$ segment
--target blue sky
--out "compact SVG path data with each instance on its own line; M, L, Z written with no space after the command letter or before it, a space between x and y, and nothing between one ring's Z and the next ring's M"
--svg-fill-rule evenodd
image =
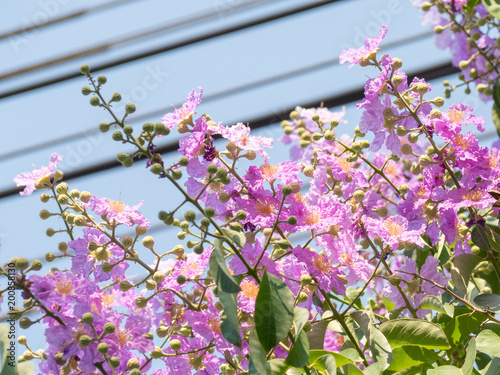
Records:
M422 35L420 40L382 50L403 60L405 71L410 72L449 61L448 53L436 49L427 29L421 25L418 13L407 0L351 0L338 3L225 36L95 73L109 77L104 92L109 95L116 91L137 106L137 115L159 110L168 111L172 104L180 104L191 89L202 85L206 97L253 82L271 80L274 76L337 58L342 49L359 46L365 37L377 35L381 23L389 24L389 33L383 45L393 45L410 37ZM294 0L268 1L219 0L209 1L196 0L184 1L140 0L132 2L56 25L0 41L0 75L18 69L153 28L209 12L216 16L212 21L197 23L114 48L108 51L0 82L1 92L73 71L83 63L94 65L222 28L310 2ZM67 172L113 158L128 148L111 140L111 135L94 132L100 122L110 120L106 113L90 106L79 90L88 82L83 77L0 100L0 190L11 188L15 174L48 163L50 153L57 152L65 157L61 170ZM214 120L229 125L286 108L359 88L374 71L333 64L328 67L217 99L204 101L197 113L209 113ZM38 192L28 197L16 196L0 200L0 262L4 263L13 256L22 254L30 259L42 258L47 251L57 252L57 243L66 239L62 237L47 238L44 234L48 225L57 229L61 226L54 218L41 222L37 213L48 206L41 203ZM159 180L145 170L143 161L128 169L121 168L70 181L70 187L90 191L96 195L121 200L131 205L144 200L142 211L156 226L158 210L172 208L179 195L163 180ZM51 17L57 17L82 8L81 2L68 0L27 0L3 3L0 33ZM451 97L473 106L479 115L490 118L490 105L485 105L473 94L469 96L460 94ZM178 242L173 229L153 232L157 244L167 250ZM361 115L353 105L346 106L348 123L339 132L352 133ZM275 148L270 153L273 163L286 158L287 149L275 141ZM257 130L256 134L276 138L282 134L279 125ZM76 139L48 147L39 147L43 143L73 135ZM432 83L434 95L443 95L442 79ZM39 334L33 346L43 347L43 339ZM166 165L176 160L179 155L167 155ZM92 6L103 2L91 0L84 6ZM157 122L162 116L154 116L145 120ZM54 262L55 267L65 267L65 262ZM170 142L176 138L172 135L162 142ZM123 105L116 105L117 112L123 111ZM139 129L143 123L131 121ZM490 121L486 131L494 130Z

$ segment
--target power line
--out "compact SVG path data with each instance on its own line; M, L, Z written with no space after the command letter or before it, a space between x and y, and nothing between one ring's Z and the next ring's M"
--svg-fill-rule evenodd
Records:
M359 88L354 90L330 97L324 100L318 100L303 104L302 107L318 107L322 105L328 108L338 107L349 103L361 100L364 96L364 88ZM459 69L455 67L450 63L441 64L424 70L418 71L408 75L410 81L416 76L427 81L458 73ZM64 177L66 181L73 179L108 170L121 166L117 160L113 159L90 166L66 173ZM293 106L282 110L278 112L255 118L249 121L252 129L255 129L270 125L281 121L287 119L290 112L296 108ZM155 152L162 154L176 151L179 143L175 142L158 147ZM0 199L14 196L23 189L18 187L0 191Z
M1 34L0 35L0 40L20 34L49 26L85 15L105 10L109 8L124 4L135 0L115 0L107 3L91 7L67 14L60 17L54 18L40 23L25 27L20 28Z
M221 29L204 35L190 38L180 42L171 43L145 52L138 53L122 58L98 65L93 67L93 71L99 71L163 53L212 39L273 21L327 5L340 1L341 0L323 0L291 9L279 12L275 14ZM5 92L0 94L0 99L2 99L45 87L82 76L78 70L70 73L15 89Z
M220 14L216 11L200 12L196 16L183 19L173 23L170 22L157 27L151 28L144 31L116 39L96 46L71 53L49 60L41 62L5 73L0 75L0 81L2 81L50 67L84 57L107 51L112 48L137 41L157 34L185 27L194 24L211 20L217 18ZM258 0L250 2L244 2L233 7L231 11L238 11L266 3L270 2L270 0Z
M240 93L244 91L253 89L295 77L329 67L331 67L339 63L339 57L325 60L321 62L313 64L270 77L259 80L210 95L204 96L203 103L205 103ZM43 143L9 152L0 155L0 162L44 148L51 147L99 132L98 128L94 126L90 129L48 141ZM386 49L395 47L417 41L425 38L434 35L434 31L430 31L419 34L410 36L394 42L383 45L382 48ZM169 111L170 108L166 107L129 118L129 123L134 123L154 117L160 116ZM181 103L176 106L180 107Z

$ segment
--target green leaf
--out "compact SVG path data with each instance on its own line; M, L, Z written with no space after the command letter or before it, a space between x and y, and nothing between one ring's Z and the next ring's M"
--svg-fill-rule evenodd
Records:
M34 364L30 362L17 363L17 358L10 358L9 348L12 342L16 346L18 341L12 341L9 338L10 327L9 324L0 324L0 346L1 360L0 375L30 375L34 373ZM14 366L11 365L13 362Z
M500 137L500 108L495 104L493 104L492 111L492 119L498 134Z
M430 370L426 373L429 375L462 375L462 373L460 369L456 367L448 365L444 365L446 366L441 366Z
M313 363L319 359L321 357L331 355L334 357L337 366L340 367L353 362L353 359L347 357L339 353L332 352L324 350L310 350L308 361L309 363Z
M495 105L500 108L500 86L498 80L498 78L494 83L493 87L493 91L492 95L494 102Z
M367 339L367 342L370 348L370 351L374 357L374 361L379 363L381 367L381 370L385 370L390 364L392 357L391 348L387 339L372 323L368 315L365 311L356 311L350 314L360 327Z
M463 6L463 9L466 10L466 11L471 9L480 3L481 3L481 0L467 0L467 4Z
M366 375L380 375L381 371L380 370L380 363L376 362L375 362L363 370L363 374Z
M471 311L467 309L456 309L455 318L448 323L446 325L444 330L453 348L457 347L468 339L469 335L476 331L480 326L482 322L487 319L483 315L479 313L475 313L470 316Z
M492 249L496 252L500 252L500 235L498 232L498 227L493 227L490 225L486 225L485 229L486 233L487 236Z
M287 357L285 361L288 365L295 367L302 367L306 365L308 361L309 353L309 342L307 337L305 333L301 332L295 340L295 342Z
M416 319L399 319L385 322L380 326L380 330L387 338L391 346L395 348L400 346L409 345L414 345L429 349L449 349L450 347L448 340L445 333L441 327L437 324L422 320Z
M393 373L390 375L409 375L424 374L423 369L426 369L431 368L433 367L427 364L420 364L422 365L418 365L407 368Z
M233 294L226 293L219 289L219 298L224 308L222 313L220 317L221 322L220 327L222 336L228 341L232 344L241 348L242 341L240 335L240 331L238 315L237 298L237 294L231 293Z
M255 327L250 334L249 343L250 354L248 375L271 375L271 366L267 364L266 357L267 353L262 346L259 340Z
M493 358L488 364L481 372L480 370L481 375L498 375L500 372L500 358L498 357L493 357Z
M392 371L398 371L418 365L422 363L431 363L440 359L441 359L435 352L418 346L402 346L392 349L393 356L392 361L388 369Z
M363 372L354 365L352 364L348 364L348 368L347 366L348 371L348 375L364 375Z
M482 0L482 2L489 13L493 16L498 19L500 19L500 1L498 0Z
M426 295L419 305L419 309L428 309L446 314L451 317L453 317L453 312L454 308L452 305L446 304L446 307L441 301L441 299L436 296L430 295Z
M211 254L209 263L212 276L219 290L228 293L237 293L241 290L238 283L235 278L230 272L226 265L222 250L222 241L216 239L214 249Z
M294 296L288 286L276 276L267 272L266 270L263 275L256 300L255 309L255 328L263 348L267 351L274 347L287 336L293 322Z
M243 233L228 229L222 229L222 232L236 244L241 248L243 248L246 242L246 238L244 234Z
M316 359L312 364L313 367L318 370L324 372L328 375L335 375L336 373L337 366L336 365L335 357L331 354L326 354Z
M285 375L286 371L290 366L289 366L285 363L285 359L280 358L278 359L273 359L268 362L268 363L270 367L271 375Z
M491 250L491 245L487 236L486 232L482 226L478 224L476 224L473 228L471 234L471 239L473 243L481 249L486 250Z
M476 348L480 351L495 357L500 357L500 337L498 333L492 330L488 329L484 329L477 335L476 340Z
M468 347L467 345L466 355L464 363L462 367L462 374L465 375L471 375L472 373L476 357L476 342L475 338L472 338L469 342Z
M481 294L475 297L473 301L478 305L486 309L487 308L491 311L496 311L494 312L500 311L500 295L489 293L484 293L486 294Z
M309 340L310 348L311 349L323 349L325 336L326 331L329 324L329 322L327 321L321 321L321 322L314 324L311 331L307 332L307 336Z
M293 319L295 328L295 336L298 336L299 334L302 330L304 326L308 321L309 317L310 314L308 309L298 307L294 309L294 315Z
M476 255L470 254L459 254L453 261L451 269L451 277L453 281L455 286L462 294L466 295L467 292L467 288L472 272L482 259Z

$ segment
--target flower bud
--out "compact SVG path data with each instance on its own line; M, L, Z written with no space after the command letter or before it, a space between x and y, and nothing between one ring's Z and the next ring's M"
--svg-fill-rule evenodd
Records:
M412 133L408 135L408 141L413 144L417 142L418 140L419 135L416 133Z
M393 274L388 277L388 279L389 283L394 286L398 286L399 285L401 281L401 277L400 276L396 274Z
M396 131L397 135L401 137L406 136L404 135L408 134L409 130L403 126L398 126L398 127Z
M138 369L140 368L140 361L136 358L130 358L127 362L127 370Z
M66 253L66 252L68 249L68 244L65 242L60 242L58 245L58 250L62 252L62 253Z
M335 138L334 133L330 130L329 130L325 132L325 139L329 141L333 141Z
M441 97L435 97L437 98L433 99L431 103L435 105L437 107L442 107L444 104L445 103L443 98Z
M176 339L174 339L170 341L170 348L176 352L177 353L181 348L181 344L180 340Z
M109 348L107 343L103 342L102 342L98 344L97 348L98 352L102 354L106 354L108 352Z
M109 360L110 365L114 368L116 368L120 366L120 358L116 357L111 357Z
M468 69L469 65L469 61L465 60L461 60L463 61L460 61L458 66L460 70L464 70Z
M288 185L284 185L282 188L282 193L284 197L288 196L288 195L292 194L292 188Z
M297 224L297 220L296 216L290 216L289 218L288 216L287 223L290 225L295 225Z
M301 275L300 280L302 286L306 286L310 284L311 284L312 280L311 276L308 274L303 274L305 275Z
M403 144L401 147L401 151L403 155L412 155L413 153L413 151L411 145L407 144Z
M115 141L123 141L123 136L120 130L116 130L112 135L112 139Z
M437 34L441 34L446 28L440 25L438 25L434 27L434 32Z
M151 358L156 359L164 357L165 354L160 347L156 346L154 350L155 351L150 352Z
M172 176L174 180L180 180L178 179L182 178L182 171L179 169L173 169L170 171Z
M379 208L375 211L380 217L386 217L388 215L388 211L387 207L383 206Z
M134 243L134 239L132 237L128 236L124 236L122 239L122 245L126 248L127 248L131 247Z
M92 324L94 318L92 313L88 312L88 313L83 314L82 319L83 322L90 325L91 324Z
M80 335L79 342L80 346L83 347L89 346L92 340L88 335L82 335L81 337Z
M155 281L153 280L147 280L145 283L146 289L149 290L154 290L157 286Z
M432 161L430 157L426 155L424 155L419 158L419 164L423 167L430 166L432 163Z
M188 222L194 222L196 215L194 211L190 210L185 212L184 217Z
M80 66L80 72L84 75L88 75L90 71L90 69L89 65L85 64L84 64Z
M353 198L358 202L362 202L364 198L365 194L362 189L357 189L353 194Z
M397 70L401 68L403 64L401 59L399 58L393 58L393 62L391 66L393 70Z
M55 256L54 254L49 252L45 256L45 260L50 263L51 262L55 260Z
M178 275L176 279L177 283L181 285L184 284L187 280L185 276L183 275Z
M303 169L304 176L312 178L313 176L314 170L315 170L313 166L308 166Z
M308 298L307 294L303 292L300 292L298 296L297 297L297 302L300 303L306 302Z
M403 77L402 77L398 75L397 75L392 78L392 81L395 87L397 87L403 83Z
M119 289L123 292L125 292L132 288L133 286L128 280L124 280L119 283Z
M128 103L127 105L126 103L125 110L127 114L131 114L135 112L136 110L136 106L134 104L130 103Z
M85 96L86 96L93 92L88 86L83 86L81 90L81 93Z
M105 334L111 334L115 332L115 328L116 329L114 324L110 322L109 322L105 324L103 330Z
M89 100L90 105L93 106L98 106L100 105L100 101L98 97L96 96L92 96Z
M107 80L106 76L102 75L99 75L97 78L97 82L101 85L105 84L107 81Z
M289 116L290 118L294 120L298 120L300 119L300 115L298 111L292 111Z
M102 271L105 273L109 273L113 271L114 265L108 262L104 262L101 267L102 267Z
M27 340L26 336L19 336L18 341L18 343L22 345L26 345L27 344Z
M44 209L40 211L39 216L42 220L46 220L47 219L51 216L53 215L48 211L49 210Z
M32 261L30 267L33 271L39 271L42 267L42 262L40 260L36 259Z
M150 236L147 236L143 238L142 242L143 246L151 250L152 249L153 249L155 243L154 238Z

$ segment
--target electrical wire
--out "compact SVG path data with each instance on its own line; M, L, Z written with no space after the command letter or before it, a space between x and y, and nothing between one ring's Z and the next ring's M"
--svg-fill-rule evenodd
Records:
M149 57L181 48L240 31L280 19L298 14L340 1L341 0L322 0L290 9L249 21L233 26L226 27L203 35L194 37L178 42L171 43L147 51L134 54L126 57L113 60L93 67L93 71L100 71ZM0 99L2 99L59 83L82 76L79 71L74 71L60 76L35 83L1 93L0 94Z
M336 95L323 100L317 100L301 105L304 107L316 107L323 106L329 108L337 107L361 100L364 96L364 88L358 88L358 89ZM410 81L416 76L427 81L458 73L459 69L455 67L449 62L408 74L408 80ZM66 173L64 177L66 181L90 175L96 173L116 168L122 165L115 159L113 159ZM290 107L280 111L255 118L249 121L252 129L260 128L277 123L288 118L289 114L296 107ZM162 154L176 151L179 148L177 142L158 147L154 152ZM0 199L14 196L24 189L17 187L0 191Z
M133 34L127 35L105 43L96 46L71 53L49 60L35 63L35 64L8 72L0 75L0 81L2 81L50 67L77 59L88 56L107 51L113 48L130 43L165 32L183 28L195 24L215 19L220 15L217 11L211 11L209 12L201 12L194 16L171 23L171 22ZM271 2L268 0L256 0L251 2L244 2L234 6L231 11L238 11Z
M110 8L128 3L135 0L115 0L107 3L95 6L69 13L60 17L50 19L44 22L25 27L20 28L7 32L0 34L0 40L10 37L46 27L62 22L93 13L96 13Z
M324 61L296 69L277 75L259 80L210 95L204 96L203 103L205 103L240 93L244 91L257 88L316 71L337 65L340 59L336 57ZM59 144L79 139L99 132L98 128L94 126L90 129L55 139L52 139L46 142L9 152L0 155L0 162L10 159L49 147L53 147ZM386 49L396 47L424 39L435 34L431 31L415 35L390 43L385 44L382 48ZM170 110L168 107L159 109L129 118L129 124L134 123L154 117L161 116ZM175 106L180 107L182 103Z

